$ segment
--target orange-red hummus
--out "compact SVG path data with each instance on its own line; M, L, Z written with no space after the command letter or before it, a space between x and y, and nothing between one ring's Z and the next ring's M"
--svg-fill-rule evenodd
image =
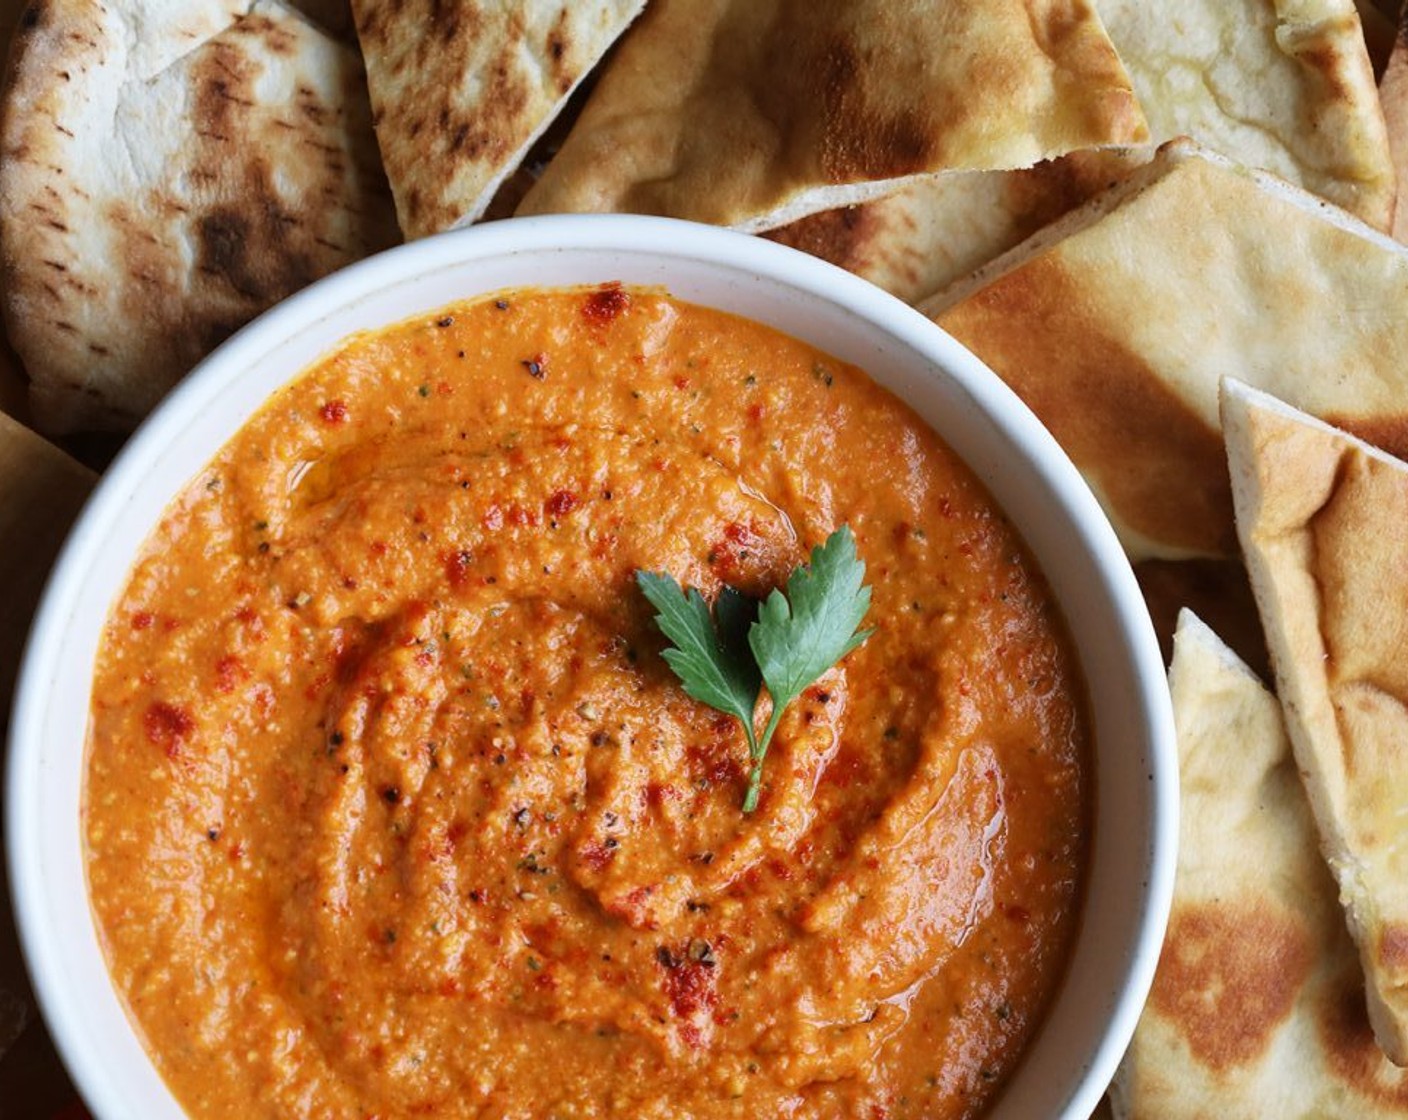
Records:
M1080 683L1042 579L991 498L913 413L860 372L773 330L652 291L607 289L511 292L347 342L259 412L164 515L108 622L94 685L85 814L92 899L115 981L161 1072L192 1117L404 1118L972 1117L995 1096L1058 981L1079 900L1089 796ZM726 582L761 595L842 522L851 525L873 589L872 638L789 707L773 743L758 812L740 813L748 751L738 723L684 696L632 573L660 569L711 594Z

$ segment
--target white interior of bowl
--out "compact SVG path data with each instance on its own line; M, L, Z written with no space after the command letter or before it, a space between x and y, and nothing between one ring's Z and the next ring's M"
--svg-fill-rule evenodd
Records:
M104 616L125 579L131 560L165 505L272 391L352 332L386 325L456 300L511 287L620 281L664 286L677 296L764 321L861 367L912 405L974 469L1021 530L1066 612L1089 688L1097 742L1097 817L1085 914L1067 978L1043 1029L998 1103L997 1115L1015 1120L1088 1117L1116 1066L1151 981L1171 895L1177 812L1172 721L1159 651L1132 575L1099 507L1052 439L1011 392L974 357L916 312L849 274L764 240L661 219L595 215L490 224L416 243L347 269L286 302L228 341L167 399L109 469L62 554L36 619L17 694L11 731L7 802L10 873L22 941L46 1019L80 1090L99 1120L175 1120L182 1116L142 1049L108 980L86 896L79 814L90 674Z

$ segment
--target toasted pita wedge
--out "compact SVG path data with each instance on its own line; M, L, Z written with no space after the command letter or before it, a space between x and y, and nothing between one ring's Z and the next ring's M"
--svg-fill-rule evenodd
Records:
M656 0L613 58L565 145L521 206L520 213L617 210L674 215L757 232L827 208L880 196L913 176L937 172L1023 167L1074 149L1142 142L1146 131L1126 76L1088 1L1018 0L770 0Z
M1155 145L1184 135L1245 165L1269 170L1343 206L1379 229L1387 229L1395 194L1395 176L1374 82L1374 70L1351 0L1313 0L1293 5L1275 0L1201 0L1173 5L1157 0L1099 0L1098 9L1149 120L1151 145L1125 153L1078 153L1014 175L953 176L910 184L893 195L844 211L814 215L776 232L776 238L846 267L911 302L919 302L989 261L1148 161Z
M1393 452L1408 453L1408 250L1336 208L1271 176L1247 171L1189 142L1176 142L1124 183L1053 225L923 307L1008 382L1047 424L1098 494L1133 558L1236 555L1236 538L1216 405L1218 377L1231 374L1325 415Z
M1180 755L1181 801L1180 843L1173 910L1154 986L1111 1093L1117 1120L1203 1120L1214 1117L1275 1117L1279 1120L1373 1120L1408 1115L1408 1075L1392 1066L1375 1045L1365 1017L1361 972L1323 858L1276 700L1218 638L1190 612L1180 618L1170 676Z
M352 6L366 64L379 144L395 197L399 223L408 240L469 223L483 215L501 182L510 175L580 82L644 6L644 0L536 0L530 3L486 0L414 0L390 5L381 0L353 0Z
M1240 538L1263 623L1290 734L1328 861L1334 873L1366 976L1369 1014L1379 1045L1397 1065L1408 1062L1408 751L1408 465L1251 387L1230 380L1224 383L1222 413Z
M1100 14L1129 71L1148 118L1152 141L1158 144L1183 135L1244 165L1273 173L1339 205L1382 231L1389 227L1397 188L1373 68L1354 0L1187 0L1174 6L1155 0L1099 0Z
M979 268L1076 207L1119 182L1151 157L1144 149L1081 151L1019 171L970 172L918 177L884 197L863 204L824 211L765 233L766 237L803 250L864 277L907 302L917 303Z
M280 5L259 0L234 17L230 3L140 0L49 0L31 7L21 30L0 118L0 279L6 327L30 377L34 421L46 432L129 428L211 347L260 311L312 280L397 239L394 216L372 135L360 62L354 53Z

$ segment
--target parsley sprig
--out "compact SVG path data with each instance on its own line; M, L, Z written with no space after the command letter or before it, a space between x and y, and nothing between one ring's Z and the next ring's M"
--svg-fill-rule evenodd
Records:
M672 644L662 654L690 697L740 720L747 738L752 763L742 811L753 812L759 799L764 758L784 710L804 689L872 635L873 630L858 630L870 606L871 589L863 584L866 565L857 557L854 536L845 524L812 551L810 564L796 567L787 580L786 594L776 588L760 604L727 585L711 607L697 588L684 589L669 574L637 571L636 580L648 600L657 610L656 623ZM755 731L755 710L765 684L773 706L761 736Z

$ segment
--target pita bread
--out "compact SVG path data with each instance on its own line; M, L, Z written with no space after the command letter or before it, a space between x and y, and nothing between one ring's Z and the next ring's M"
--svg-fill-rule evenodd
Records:
M913 176L937 172L1024 167L1070 150L1141 142L1146 130L1126 76L1088 0L955 0L949 3L885 0L656 0L613 58L566 143L519 212L623 211L674 215L755 232L792 221L808 213L880 196Z
M1180 842L1173 911L1151 995L1111 1091L1117 1120L1202 1120L1213 1117L1275 1117L1279 1120L1371 1120L1408 1115L1408 1075L1389 1064L1375 1045L1364 1014L1362 976L1323 860L1276 700L1203 623L1186 611L1180 619L1169 678L1178 737L1181 785Z
M1016 171L966 172L915 178L885 197L859 205L820 212L763 234L768 238L806 251L863 277L906 301L915 304L982 266L1074 208L1117 183L1150 158L1142 149L1129 150L1087 150Z
M1045 422L1095 490L1133 559L1236 555L1236 539L1217 409L1217 379L1230 374L1273 391L1398 453L1408 453L1408 250L1327 203L1266 174L1247 171L1189 142L1176 142L1124 183L1052 225L923 308L1005 379Z
M1408 1065L1408 829L1404 825L1408 772L1408 505L1408 465L1240 383L1227 381L1223 390L1222 413L1236 505L1238 530L1264 626L1289 731L1329 864L1334 872L1366 975L1370 1019L1380 1046L1395 1063Z
M1156 0L1098 0L1099 12L1148 118L1152 144L1126 153L1078 153L1015 175L956 176L908 185L894 195L847 210L812 216L777 232L776 238L846 267L911 302L920 302L1007 250L1149 160L1155 145L1184 135L1243 164L1267 170L1334 201L1382 230L1388 228L1396 181L1369 58L1351 0L1316 0L1294 4L1269 0L1200 0L1172 5Z
M1388 230L1397 189L1374 74L1354 0L1184 0L1176 6L1155 0L1098 0L1101 16L1128 69L1147 115L1154 144L1185 136L1244 165L1268 171L1339 205L1380 230Z
M232 17L232 5L211 0L51 0L32 7L20 32L0 119L0 278L7 331L30 376L33 419L44 432L131 428L207 350L260 311L314 279L397 239L391 205L377 161L359 60L352 51L277 4L259 0Z
M591 3L543 0L527 3L486 0L409 0L391 5L379 0L353 0L352 6L366 63L377 136L394 195L399 222L408 240L469 223L483 215L500 183L513 171L586 74L644 7L644 0L595 0Z

